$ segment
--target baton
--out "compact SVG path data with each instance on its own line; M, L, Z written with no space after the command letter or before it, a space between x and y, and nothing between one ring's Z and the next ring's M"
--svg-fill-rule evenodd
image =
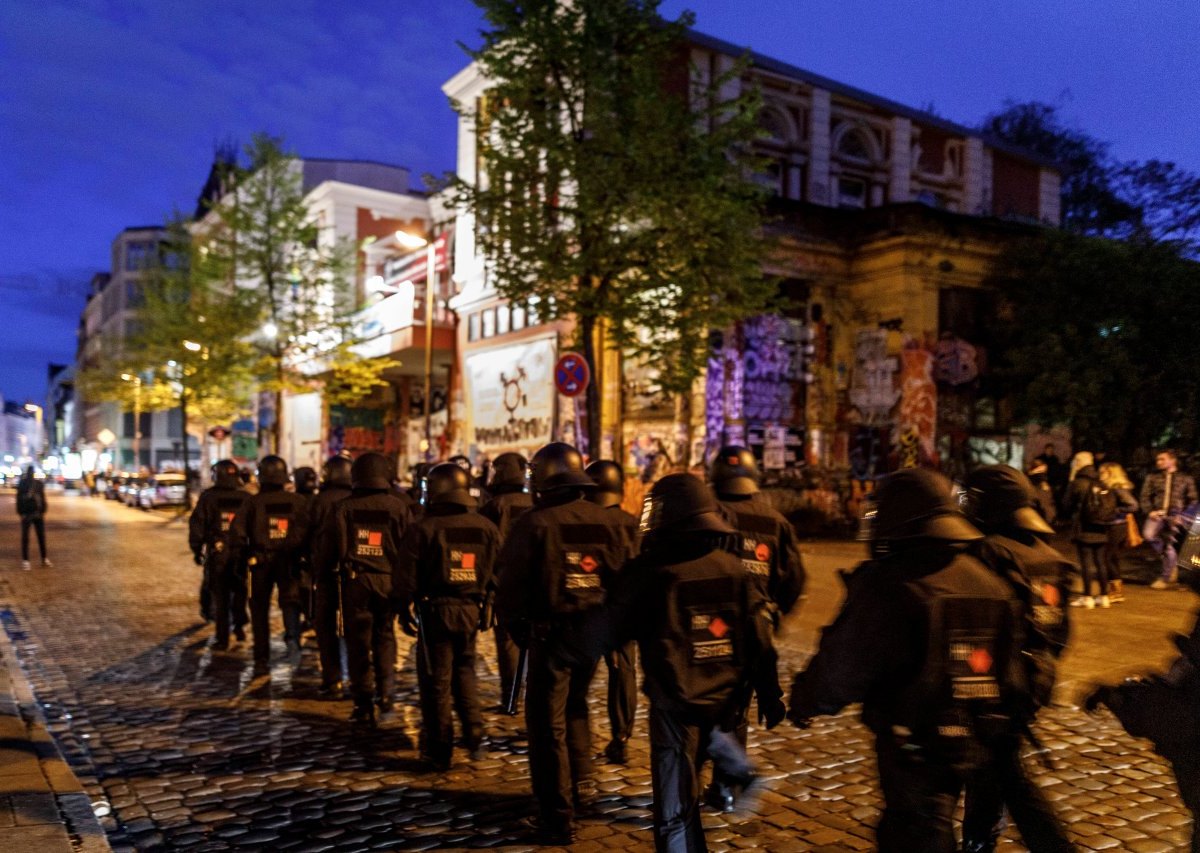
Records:
M509 694L506 698L505 710L508 715L515 715L517 711L517 706L522 684L526 677L528 664L528 648L522 648L519 652L518 660Z
M345 638L345 632L343 605L342 572L335 570L334 574L336 617L336 625L335 630L337 638Z

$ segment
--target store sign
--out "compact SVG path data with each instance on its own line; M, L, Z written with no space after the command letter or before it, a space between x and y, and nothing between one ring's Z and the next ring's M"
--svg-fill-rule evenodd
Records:
M469 412L476 450L491 455L514 450L529 455L553 439L555 343L551 337L524 344L487 350L467 356L467 367Z

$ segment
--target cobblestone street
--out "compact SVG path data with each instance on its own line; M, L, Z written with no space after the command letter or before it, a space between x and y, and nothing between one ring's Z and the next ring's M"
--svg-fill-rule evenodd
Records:
M517 823L532 810L521 721L490 712L499 699L490 636L481 641L481 688L490 743L488 759L473 763L459 749L454 770L443 774L419 773L414 751L418 718L411 642L402 635L397 718L372 735L351 733L348 702L319 702L316 650L310 637L297 670L285 665L278 618L272 673L253 678L245 644L221 655L207 649L212 630L197 619L198 570L186 549L186 525L168 514L140 512L106 501L50 493L47 536L54 567L21 571L12 492L0 496L0 616L59 746L97 808L114 850L406 850L467 848L528 849ZM1158 666L1173 653L1167 634L1187 628L1197 601L1186 592L1128 588L1128 601L1109 610L1073 611L1076 626L1056 705L1043 713L1038 730L1054 766L1033 769L1084 850L1168 851L1186 847L1190 825L1168 768L1143 742L1126 737L1109 714L1089 718L1073 704L1087 684ZM870 736L851 712L799 731L786 722L773 732L751 731L752 753L770 781L756 815L705 816L711 849L870 850L879 807ZM628 768L597 764L600 799L595 812L582 820L576 850L649 849L651 792L642 706ZM835 569L852 566L862 551L852 543L807 543L810 599L783 632L781 677L786 683L811 653L819 628L831 618L841 595ZM603 666L593 689L593 729L597 751L607 741ZM1010 828L1004 850L1023 850Z

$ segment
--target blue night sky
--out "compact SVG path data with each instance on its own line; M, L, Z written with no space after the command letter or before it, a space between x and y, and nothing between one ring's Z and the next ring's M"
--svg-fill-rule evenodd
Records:
M454 163L454 119L439 86L466 63L457 41L475 44L482 17L471 1L330 3L307 0L6 0L0 4L0 328L0 393L9 399L42 398L47 361L70 362L89 275L108 268L111 239L124 227L162 222L176 209L191 211L219 140L245 141L258 129L280 136L300 155L378 160L410 167L416 183L422 173L447 171ZM1200 171L1200 68L1195 39L1200 30L1200 4L1189 0L1089 0L975 0L665 0L664 14L696 11L696 29L818 73L970 125L1011 99L1059 103L1070 122L1110 143L1119 158L1171 160Z

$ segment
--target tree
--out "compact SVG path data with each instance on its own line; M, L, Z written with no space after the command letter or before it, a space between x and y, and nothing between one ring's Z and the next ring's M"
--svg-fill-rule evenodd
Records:
M380 374L396 362L386 359L361 359L347 343L351 336L351 314L357 305L353 279L354 247L326 235L307 209L300 161L284 149L281 141L259 133L245 149L246 165L218 160L219 183L224 189L194 229L203 263L197 266L192 280L204 280L199 289L231 295L249 328L246 333L257 357L250 360L261 387L275 394L275 415L271 430L273 450L279 449L284 391L310 391L327 385L336 403L359 399L376 386L386 384Z
M597 350L605 345L597 327L626 355L649 358L659 369L665 390L683 393L705 366L709 331L763 310L775 288L761 273L768 247L763 232L764 194L747 178L755 165L749 148L756 137L759 100L753 92L731 97L724 93L737 81L741 65L703 84L686 62L685 34L691 15L666 23L658 14L659 0L533 0L476 0L492 28L483 33L483 47L468 51L492 86L479 105L459 105L475 121L480 165L478 182L454 181L456 203L475 215L479 245L498 293L512 301L533 303L546 317L574 317L576 341L596 376ZM600 447L599 390L593 382L587 392L587 426L591 453Z

